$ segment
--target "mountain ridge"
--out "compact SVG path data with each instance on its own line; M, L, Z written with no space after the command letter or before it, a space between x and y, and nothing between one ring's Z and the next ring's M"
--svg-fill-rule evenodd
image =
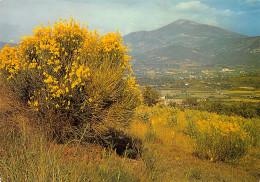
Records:
M4 42L0 41L0 52L2 48L6 46L5 45L9 44L11 47L16 45L16 43L12 43Z
M157 65L154 62L159 60L163 57L165 61L161 61L161 63L174 61L181 62L190 59L195 62L202 65L205 64L225 64L227 63L232 65L239 64L251 64L260 65L260 36L250 37L217 27L212 25L202 24L188 20L180 19L155 30L147 31L133 32L123 37L124 41L129 44L132 51L131 55L135 61L134 62L134 66L144 62ZM171 52L171 48L176 48L172 50L172 55ZM178 49L183 51L177 52Z
M193 21L185 19L179 19L175 21L164 26L158 29L162 29L169 26L174 25L181 25L185 24L196 25L198 26L201 25L214 28L219 29L223 31L223 30L230 33L233 33L247 37L248 37L248 36L234 32L233 32L229 30L218 27L214 25L212 25L200 23Z

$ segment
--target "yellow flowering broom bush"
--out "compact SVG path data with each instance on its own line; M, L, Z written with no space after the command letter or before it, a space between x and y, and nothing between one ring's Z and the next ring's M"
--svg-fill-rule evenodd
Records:
M247 152L251 143L252 143L250 138L251 136L250 131L247 131L243 122L244 118L239 117L219 115L213 113L185 110L185 114L188 121L188 125L187 129L190 134L195 137L196 143L195 151L198 156L208 158L212 160L219 160L223 161L236 159L244 156Z
M67 123L71 126L77 126L88 125L91 131L95 131L99 132L110 127L119 126L126 121L131 115L138 102L137 86L134 79L131 74L130 56L127 55L128 47L123 45L123 41L119 32L101 35L96 31L89 31L88 28L72 19L69 21L60 19L60 22L55 22L54 26L44 26L42 25L33 30L33 34L23 37L18 45L14 47L5 46L0 53L0 70L7 83L20 98L27 102L34 110L36 114L48 120L56 129Z

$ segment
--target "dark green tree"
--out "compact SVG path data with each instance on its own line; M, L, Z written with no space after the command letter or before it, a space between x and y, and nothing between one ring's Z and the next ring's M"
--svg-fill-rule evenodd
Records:
M159 101L159 93L155 90L149 86L144 86L146 87L142 90L143 102L144 104L149 106L150 107L158 103Z
M191 96L187 97L185 100L184 99L182 103L183 103L185 107L187 107L194 108L194 109L198 106L198 102L199 103L197 98L195 97L189 97Z

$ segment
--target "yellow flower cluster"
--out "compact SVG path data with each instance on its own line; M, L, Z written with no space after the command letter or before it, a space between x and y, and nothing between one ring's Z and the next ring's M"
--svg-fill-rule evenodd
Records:
M204 154L213 159L223 160L227 160L231 159L238 158L246 154L248 147L248 143L250 139L250 134L246 131L241 117L228 116L205 112L185 110L186 119L188 120L188 130L191 134L191 135L195 137L197 144L197 153Z
M82 105L78 108L83 108L89 103L93 103L92 98L104 98L97 96L97 93L101 94L105 92L93 84L100 84L103 88L108 81L116 78L119 82L111 81L108 83L112 83L115 89L123 77L129 91L137 88L135 81L131 76L125 77L127 75L131 75L131 67L129 66L130 56L126 55L128 47L124 47L120 32L101 35L96 31L90 31L85 27L71 18L70 21L66 19L55 22L53 26L49 25L45 27L41 23L41 26L37 27L33 30L33 35L28 35L21 38L20 44L15 47L11 47L7 46L3 48L0 54L0 70L8 76L8 80L22 71L29 75L34 82L34 88L41 88L37 94L31 93L34 97L31 105L36 108L44 105L48 107L57 108L64 108L68 109L72 106L71 97L77 97L79 91L84 94L83 98L78 99L74 99ZM107 74L107 80L102 78L101 74ZM95 92L87 87L92 87L97 90L97 92Z
M233 117L218 115L213 113L201 112L197 112L193 111L194 116L193 117L194 120L198 127L200 133L206 133L211 135L214 136L216 135L227 136L231 134L236 134L240 136L243 140L247 137L247 134L243 128L238 124L237 117Z
M1 51L0 58L0 69L5 72L9 75L8 78L9 79L16 75L21 68L21 64L18 59L17 51L17 47L9 47L8 43Z

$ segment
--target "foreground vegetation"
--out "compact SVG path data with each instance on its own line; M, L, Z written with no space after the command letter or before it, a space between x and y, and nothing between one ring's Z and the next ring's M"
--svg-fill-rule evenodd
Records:
M194 108L178 108L173 105L159 104L159 94L150 87L145 87L141 98L129 64L130 59L119 33L100 36L96 31L90 32L72 19L68 23L66 19L47 27L38 27L31 36L24 37L19 45L12 47L6 46L0 53L1 80L0 85L0 177L3 181L173 181L260 181L260 125L259 118L254 116L247 118L235 115L229 116L218 113L194 110Z
M55 22L53 26L49 25L45 27L42 25L33 30L33 34L22 38L20 44L14 47L5 46L1 51L0 58L0 68L4 82L9 88L15 92L19 99L29 104L39 119L40 125L49 125L52 132L48 135L62 139L61 135L71 135L74 129L79 133L90 133L94 136L101 135L112 128L119 128L123 126L131 116L135 108L139 102L137 87L132 73L131 65L129 64L130 58L127 54L128 48L124 46L120 33L108 33L104 35L100 35L97 31L89 31L88 28L71 18L70 21L61 19L59 23Z
M59 144L54 140L50 141L46 136L49 132L32 124L35 119L30 113L30 108L21 106L13 96L7 97L5 91L1 93L1 128L0 136L1 140L0 147L0 173L2 181L224 181L258 181L260 168L259 120L225 116L203 112L188 110L183 111L169 106L157 105L152 107L141 106L137 109L130 126L124 128L125 133L134 138L138 138L143 142L135 159L128 159L128 154L132 152L128 150L120 157L113 148L113 142L106 149L98 144L72 139L63 144Z

